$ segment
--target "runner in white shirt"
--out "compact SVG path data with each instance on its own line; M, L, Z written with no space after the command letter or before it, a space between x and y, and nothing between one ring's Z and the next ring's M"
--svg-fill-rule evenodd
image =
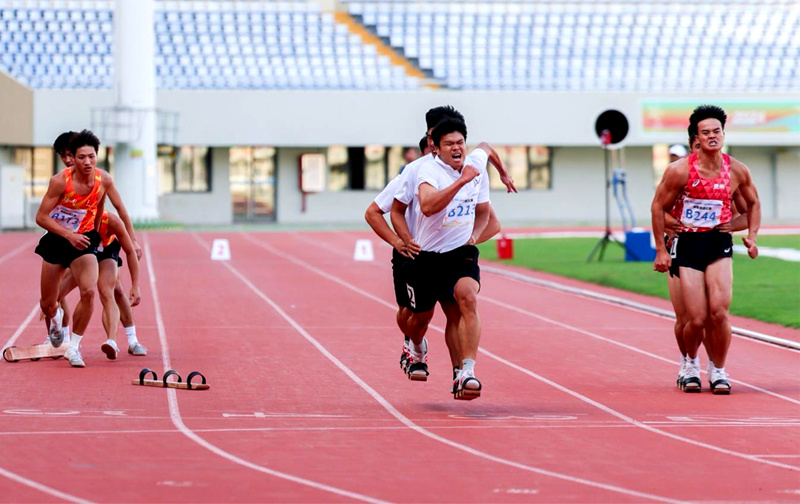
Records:
M477 296L480 286L480 272L478 264L478 250L474 245L485 229L489 219L489 184L486 166L489 156L486 150L479 148L466 157L466 127L462 121L446 119L434 128L431 136L439 156L419 168L416 180L416 195L420 209L415 226L415 240L423 249L407 274L410 305L413 313L431 315L437 301L458 303L460 315L455 346L461 357L461 369L454 381L454 398L472 400L480 395L481 385L473 373L480 335L480 321L477 311ZM422 340L421 336L412 332L410 336L415 345L412 361Z

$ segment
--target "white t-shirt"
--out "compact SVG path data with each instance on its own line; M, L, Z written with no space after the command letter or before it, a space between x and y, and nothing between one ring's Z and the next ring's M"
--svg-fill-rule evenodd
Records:
M416 176L418 167L433 159L432 155L428 154L417 159L406 165L401 172L393 179L388 184L374 200L377 206L385 213L390 212L394 200L397 194L403 193L407 185L412 187L412 200L413 198L413 186ZM414 236L416 222L419 211L418 201L413 204L409 204L411 200L397 199L408 206L405 213L405 219L411 235Z
M461 188L444 209L437 213L427 217L420 211L417 217L415 240L424 251L445 252L455 249L466 244L473 231L475 219L475 209L477 204L490 202L489 181L487 170L488 153L480 149L475 149L464 159L464 166L470 165L477 168L481 174ZM451 185L460 177L460 173L444 163L438 157L422 165L418 170L416 182L416 197L418 201L419 187L422 183L428 183L437 190L441 190Z

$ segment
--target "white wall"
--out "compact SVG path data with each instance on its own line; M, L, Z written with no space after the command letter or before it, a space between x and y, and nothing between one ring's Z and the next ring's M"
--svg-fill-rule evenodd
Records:
M775 217L781 220L800 220L800 150L796 149L781 152L776 155L776 192L775 198L777 213Z
M177 222L187 224L230 224L233 220L232 204L229 177L230 170L229 149L225 148L212 148L212 170L211 191L207 193L168 193L159 197L159 206L160 220L170 222Z

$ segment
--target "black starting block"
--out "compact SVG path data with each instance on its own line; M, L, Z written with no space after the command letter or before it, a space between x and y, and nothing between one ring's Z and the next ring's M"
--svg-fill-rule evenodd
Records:
M131 384L135 385L194 390L206 390L211 387L206 383L206 377L198 371L194 371L189 374L184 384L180 375L174 370L168 370L164 375L162 380L158 380L156 373L147 367L141 370L138 379L133 379ZM193 384L192 379L198 376L203 380L200 384ZM178 378L173 381L168 381L168 378L173 375ZM152 379L146 379L147 374L152 374Z

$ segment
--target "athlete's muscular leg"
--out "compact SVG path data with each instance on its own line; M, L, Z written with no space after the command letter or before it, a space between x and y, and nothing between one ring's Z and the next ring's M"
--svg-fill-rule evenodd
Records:
M399 328L403 335L408 336L408 319L412 314L411 310L406 307L398 307L396 314L396 321Z
M433 308L427 312L417 313L411 313L406 323L406 327L408 332L407 335L415 345L421 345L429 324L433 316L435 308Z
M674 328L674 332L679 350L683 356L687 354L683 338L683 332L686 321L686 316L681 289L680 278L671 276L668 272L668 289L670 297L676 317Z
M66 298L69 293L77 287L77 283L74 279L70 270L67 270L61 281L59 296L59 303L63 309L64 315L62 321L62 327L70 327L71 313Z
M479 284L475 279L468 277L463 277L458 280L455 287L454 294L460 310L461 316L458 329L458 343L462 359L469 359L476 360L481 333L481 321L477 309L477 296L479 288Z
M708 305L706 295L705 276L704 272L686 267L680 267L680 278L682 295L686 314L686 323L683 333L683 337L687 355L693 359L697 356L698 350L704 335L704 330L708 314Z
M41 309L45 316L45 323L48 330L50 326L50 321L56 314L58 306L59 286L65 270L61 265L48 263L42 260L40 287L41 291L40 304Z
M128 296L119 278L118 274L114 290L114 298L119 309L120 320L121 320L123 327L130 327L134 325L133 313Z
M98 277L98 265L96 256L92 254L88 254L79 257L71 263L70 268L79 288L80 294L80 300L75 308L73 318L73 334L84 335L86 329L91 319L93 312L94 295L97 287Z
M715 355L713 360L716 367L725 367L727 355L731 340L731 332L729 316L729 310L732 297L732 289L733 275L731 258L722 258L709 265L706 271L705 279L708 293L709 306L708 311L714 330L712 336Z
M458 330L461 317L461 313L457 302L441 302L441 306L446 317L445 340L451 360L452 367L456 368L460 368L462 363L461 350L459 346Z
M120 311L115 300L114 292L116 284L117 274L117 262L114 260L103 260L98 264L99 272L99 276L97 286L103 308L102 321L105 332L108 339L116 340L116 333L120 318Z

